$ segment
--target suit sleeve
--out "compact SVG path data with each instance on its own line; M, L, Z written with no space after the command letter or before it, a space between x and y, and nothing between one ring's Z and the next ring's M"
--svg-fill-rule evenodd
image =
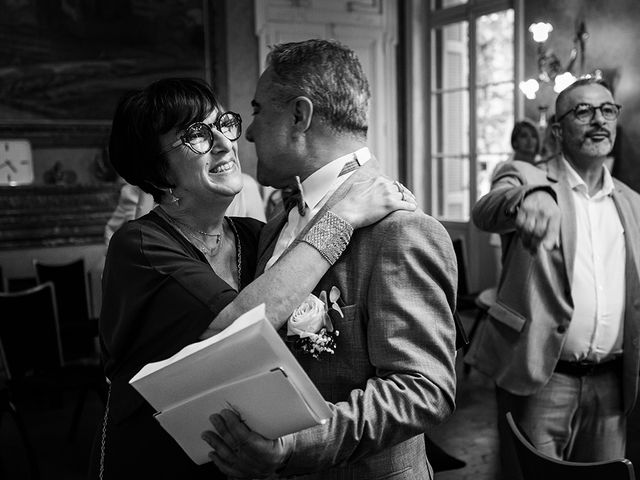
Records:
M547 181L545 172L527 163L519 161L512 161L501 165L494 175L490 192L481 198L475 205L472 211L472 218L474 223L479 229L490 232L502 234L514 231L517 211L524 198L529 194L535 191L542 190L548 192L556 201L556 194Z
M283 474L287 475L320 470L355 461L423 433L431 426L440 423L454 410L456 377L454 368L455 356L455 330L453 318L457 280L457 265L449 235L437 221L421 213L395 212L373 228L371 238L375 245L370 257L374 262L366 295L360 303L365 303L369 359L377 374L368 380L364 388L352 390L347 401L332 404L333 415L329 423L294 434L294 451Z

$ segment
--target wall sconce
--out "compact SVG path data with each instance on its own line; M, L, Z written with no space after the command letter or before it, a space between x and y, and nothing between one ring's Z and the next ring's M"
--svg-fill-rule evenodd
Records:
M528 100L534 100L541 88L550 88L553 84L553 91L557 94L573 83L576 79L572 72L576 59L580 56L580 72L584 69L585 46L588 35L584 21L580 21L577 25L572 48L567 64L563 67L562 63L555 53L545 44L554 28L550 23L542 22L531 24L528 30L532 33L533 40L537 43L538 78L532 78L520 82L519 88ZM546 128L546 115L549 105L543 104L538 107L540 112L539 125L541 129Z

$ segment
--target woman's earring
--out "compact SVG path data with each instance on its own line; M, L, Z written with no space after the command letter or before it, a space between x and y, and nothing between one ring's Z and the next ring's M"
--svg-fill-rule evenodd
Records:
M179 206L180 198L175 196L172 188L169 188L169 193L171 197L170 202L173 203L177 203Z

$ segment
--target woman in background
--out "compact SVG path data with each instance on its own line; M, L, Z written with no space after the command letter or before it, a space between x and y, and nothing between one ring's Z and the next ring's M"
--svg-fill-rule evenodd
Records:
M523 119L515 123L511 136L511 144L513 152L508 160L519 160L534 164L538 159L541 143L540 135L537 128L534 123L527 119Z

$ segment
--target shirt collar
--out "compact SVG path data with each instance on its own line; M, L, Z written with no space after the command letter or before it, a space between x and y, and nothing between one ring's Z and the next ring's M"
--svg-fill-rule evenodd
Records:
M588 187L582 178L564 156L562 156L567 172L567 176L570 188L573 190L579 191L585 194L588 194ZM611 195L614 188L612 177L607 167L603 163L603 180L601 189L592 196L592 198Z
M314 209L330 190L332 186L347 162L354 159L362 166L371 158L371 154L367 146L340 157L330 162L317 170L302 182L302 188L305 202L310 209Z

